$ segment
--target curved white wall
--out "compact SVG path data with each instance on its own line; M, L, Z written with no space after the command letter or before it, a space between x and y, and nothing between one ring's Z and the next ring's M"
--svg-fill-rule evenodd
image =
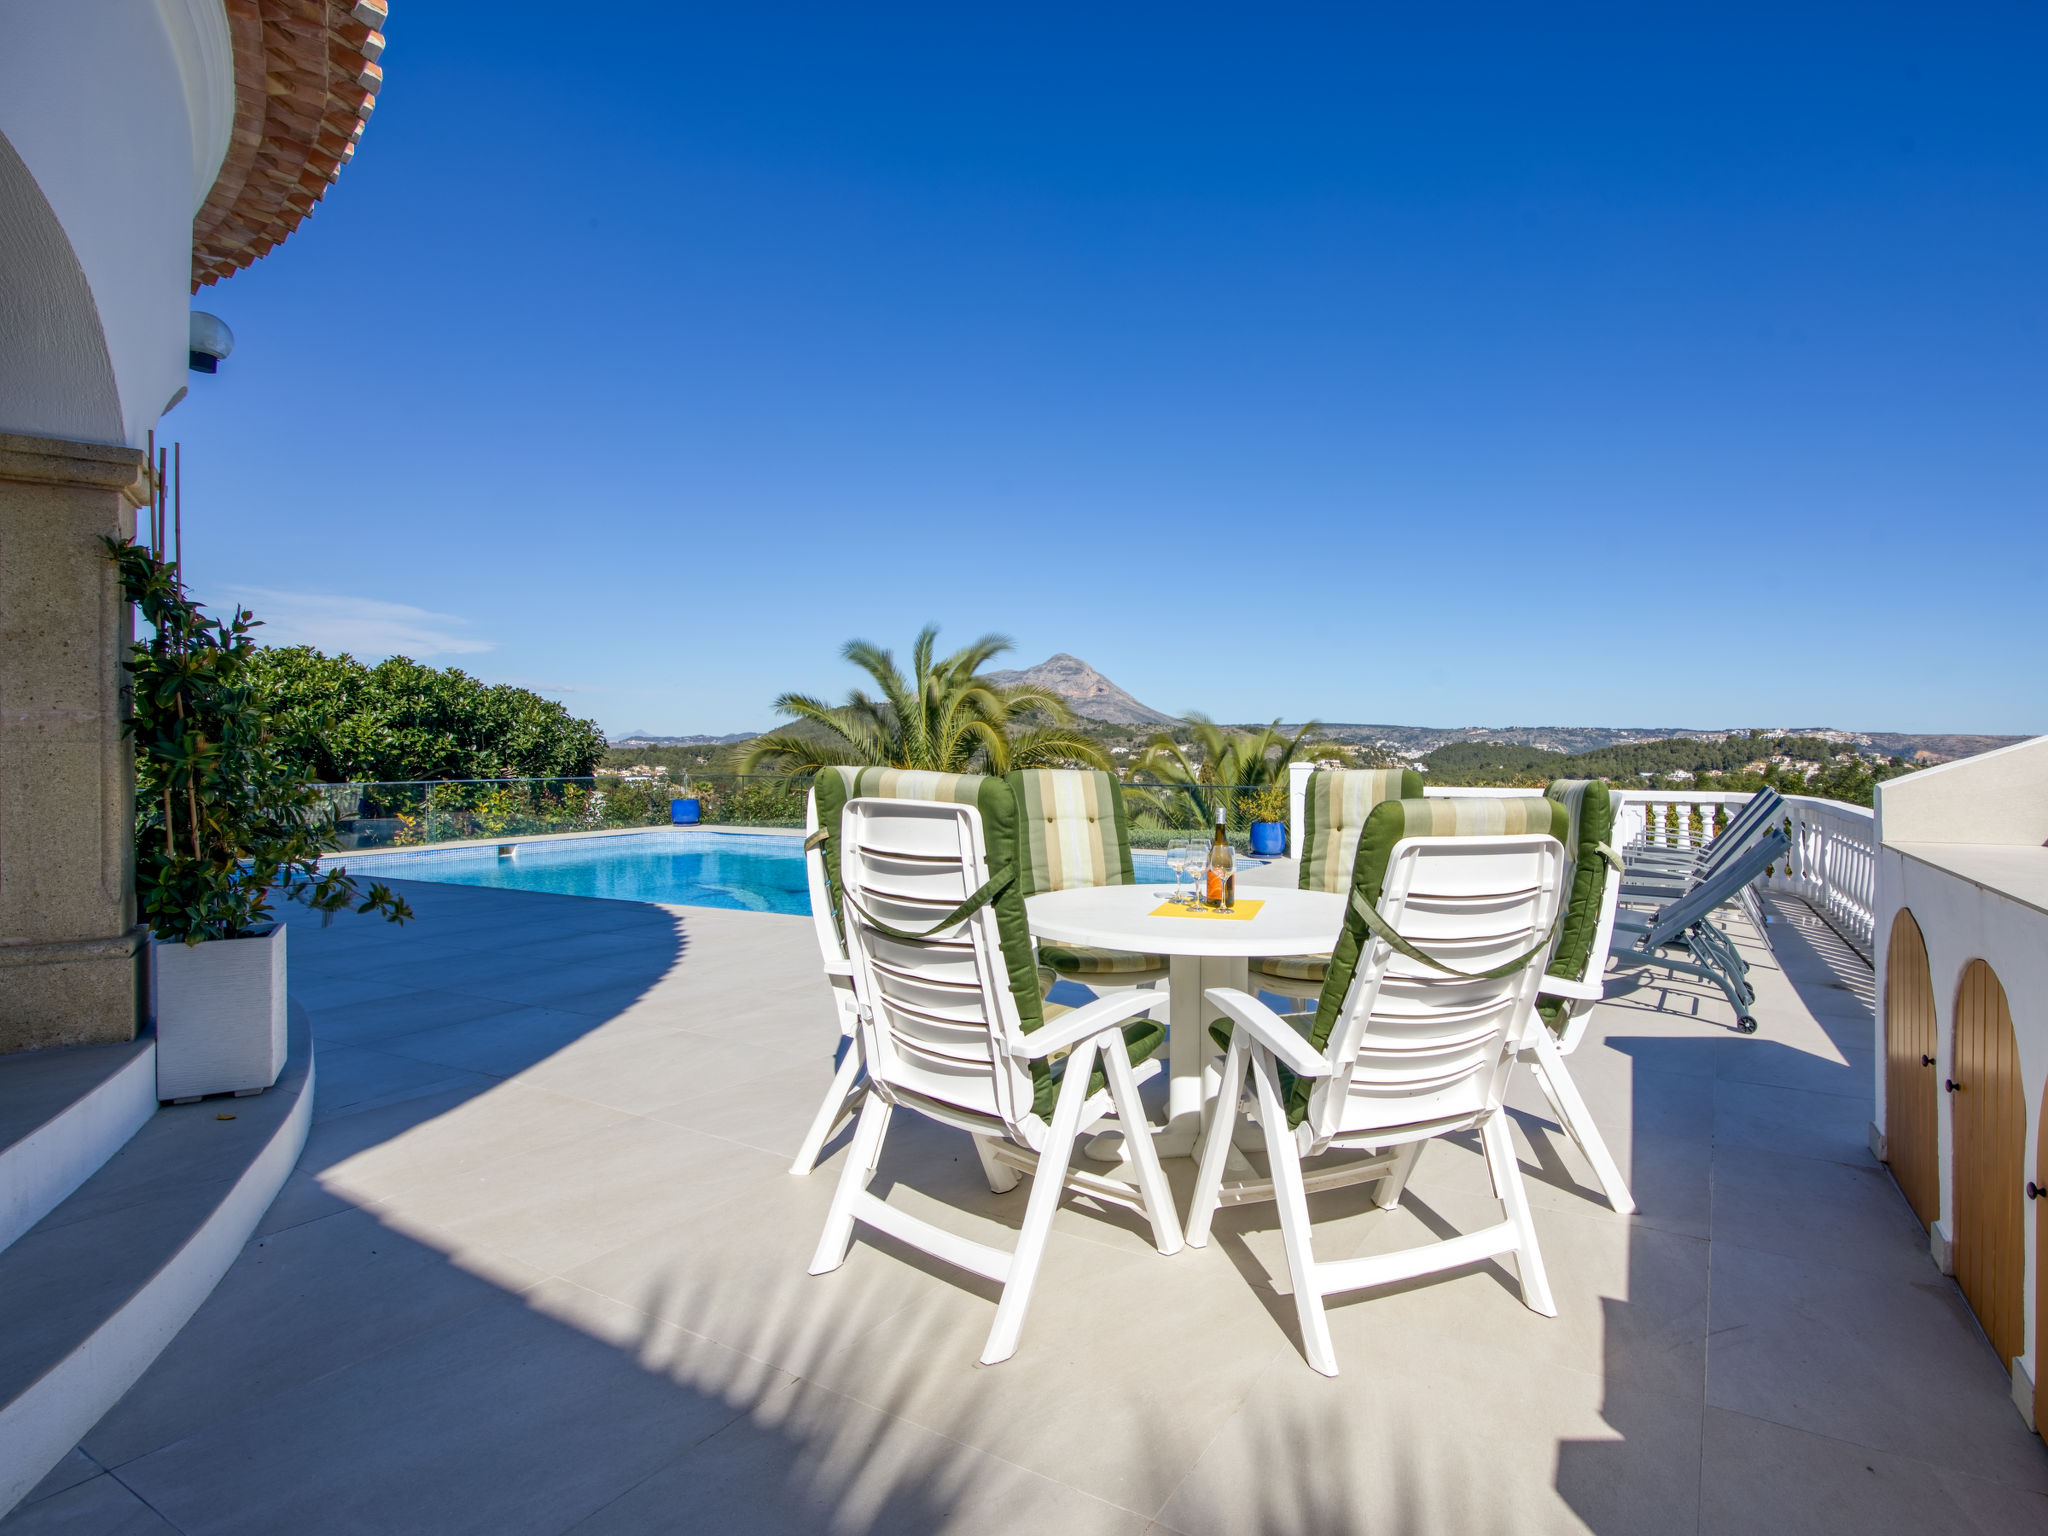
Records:
M0 0L0 139L0 249L0 431L139 447L186 376L192 220L225 156L234 108L232 51L223 0Z
M1971 961L1983 959L1996 974L2010 1006L2027 1113L2023 1164L2031 1177L2048 1096L2048 850L2048 738L2039 738L1891 781L1878 787L1876 813L1881 842L1877 873L1875 974L1885 976L1891 925L1898 910L1911 909L1925 942L1937 1019L1937 1057L1945 1074L1953 1058L1955 1011L1960 982ZM2035 1275L2048 1256L2035 1251L2035 1223L2030 1201L2021 1232L2026 1258L2024 1360L2030 1377L2039 1377L2048 1354L2048 1319L2036 1315ZM1937 1140L1941 1213L1936 1236L1942 1243L1953 1239L1954 1148L1951 1098L1937 1094ZM1874 1057L1876 1122L1884 1127L1886 1056L1881 1037Z

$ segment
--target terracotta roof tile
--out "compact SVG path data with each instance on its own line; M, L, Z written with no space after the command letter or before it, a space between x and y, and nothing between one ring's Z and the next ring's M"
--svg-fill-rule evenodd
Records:
M235 60L236 108L229 149L211 192L194 221L192 281L194 291L250 265L288 237L310 212L354 152L382 84L381 58L388 7L384 0L225 0Z

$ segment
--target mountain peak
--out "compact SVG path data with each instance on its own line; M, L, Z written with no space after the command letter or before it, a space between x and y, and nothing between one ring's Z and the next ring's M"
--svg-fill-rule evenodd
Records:
M1047 689L1065 699L1076 714L1092 719L1124 725L1169 725L1178 723L1175 718L1144 705L1082 659L1062 651L1030 669L984 673L987 680L1000 686L1030 685Z

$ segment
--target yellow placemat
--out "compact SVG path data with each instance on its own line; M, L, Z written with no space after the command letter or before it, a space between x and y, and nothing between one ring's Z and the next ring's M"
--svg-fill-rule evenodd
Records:
M1229 921L1251 921L1265 904L1262 900L1238 901L1234 909L1197 908L1170 902L1152 911L1149 915L1156 917L1171 917Z

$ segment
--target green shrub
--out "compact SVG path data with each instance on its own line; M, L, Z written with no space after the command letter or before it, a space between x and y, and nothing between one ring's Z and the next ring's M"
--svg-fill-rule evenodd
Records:
M320 870L320 855L335 847L332 809L278 744L251 670L253 614L239 608L230 622L212 621L182 593L175 566L129 540L104 539L124 593L154 630L149 639L132 645L125 667L133 679L133 711L125 727L134 742L136 766L136 893L140 912L158 939L192 944L247 935L268 925L274 892L328 914L350 906L402 923L413 915L404 901L380 883L363 891L344 869Z

